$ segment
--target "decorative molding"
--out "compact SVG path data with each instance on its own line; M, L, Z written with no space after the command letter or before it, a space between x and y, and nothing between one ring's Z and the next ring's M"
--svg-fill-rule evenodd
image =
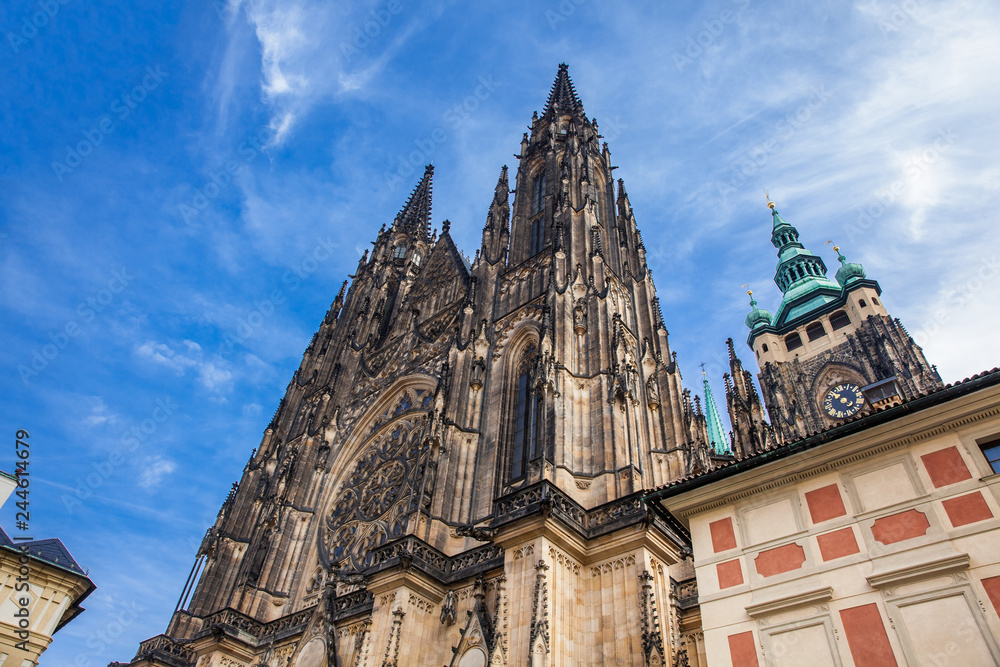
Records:
M797 607L809 605L819 605L829 602L833 596L833 587L825 587L801 593L752 604L745 607L747 614L752 618L756 618L769 615Z
M513 550L513 561L521 560L522 558L526 558L534 554L534 549L533 545L529 544L523 547Z
M576 562L567 555L558 550L553 547L550 547L549 554L553 561L561 565L574 575L578 575L581 568L580 564Z
M433 614L435 605L424 599L416 595L411 593L408 599L408 603L420 611L427 614Z
M592 577L600 576L603 574L609 574L615 571L621 570L629 566L634 566L636 562L635 556L630 554L624 557L613 559L591 567L591 571Z
M970 565L970 556L966 553L962 553L883 572L877 572L865 578L873 588L886 588L916 580L958 573L968 569Z

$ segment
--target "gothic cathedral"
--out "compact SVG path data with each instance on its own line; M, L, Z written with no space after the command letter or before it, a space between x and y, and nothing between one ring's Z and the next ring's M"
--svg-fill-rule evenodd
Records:
M651 489L797 439L878 403L940 386L940 379L898 322L890 319L860 265L844 262L833 283L821 260L800 245L797 232L774 211L773 243L779 250L777 281L785 296L775 316L754 307L747 320L767 411L729 341L732 374L725 377L733 437L722 444L713 400L703 405L683 387L676 354L671 351L639 229L622 180L615 183L610 153L561 64L545 106L521 141L512 193L506 166L501 169L475 258L471 264L455 246L445 219L439 234L430 227L433 167L429 167L394 221L381 230L326 314L261 441L209 530L166 633L143 642L132 665L316 667L442 665L454 666L699 665L700 619L686 528L652 513L641 498Z

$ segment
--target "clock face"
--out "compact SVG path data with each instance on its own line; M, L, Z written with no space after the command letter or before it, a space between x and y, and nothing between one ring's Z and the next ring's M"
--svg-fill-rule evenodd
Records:
M862 408L865 400L860 388L853 384L845 383L836 386L828 391L823 402L823 408L829 416L836 418L846 418L854 415Z

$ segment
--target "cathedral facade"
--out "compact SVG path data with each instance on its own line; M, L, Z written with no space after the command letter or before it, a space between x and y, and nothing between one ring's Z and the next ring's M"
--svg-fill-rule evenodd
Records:
M753 602L777 581L815 582L816 569L788 576L812 558L802 500L776 488L803 480L802 494L813 493L810 474L827 474L824 499L851 485L829 471L868 456L864 439L827 442L868 430L898 444L922 437L909 414L966 395L948 390L904 327L881 303L881 287L835 248L841 265L832 280L822 259L804 247L796 230L769 201L781 302L772 315L751 296L747 341L760 370L758 387L729 339L730 372L724 377L732 434L726 436L706 379L704 405L683 386L624 182L613 180L610 151L561 64L545 105L521 140L515 175L502 166L474 260L469 262L452 241L448 219L431 231L433 166L429 166L394 221L382 227L326 313L261 440L208 531L166 632L143 642L130 665L146 667L327 667L612 665L677 666L784 664L754 610L799 605L794 590L777 607ZM803 463L793 475L750 473L786 456ZM864 502L894 508L913 499L893 487ZM819 446L842 453L808 474L811 456L793 456ZM787 502L789 510L775 519L758 508ZM859 534L870 517L854 494ZM967 471L977 464L976 433L969 442ZM900 469L917 471L916 457ZM848 572L844 586L860 585Z
M652 513L642 502L643 491L712 466L714 457L702 406L682 385L676 354L671 351L637 223L622 181L613 180L610 152L561 65L542 114L536 113L521 141L514 181L503 166L483 226L481 247L469 263L452 241L447 220L431 232L432 169L430 165L398 215L382 229L325 315L258 446L207 534L167 632L143 642L131 665L211 666L542 665L672 665L698 654L696 596L686 531Z

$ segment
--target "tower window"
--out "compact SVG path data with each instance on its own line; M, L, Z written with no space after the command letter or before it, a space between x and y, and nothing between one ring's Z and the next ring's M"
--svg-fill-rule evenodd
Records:
M533 183L533 195L532 199L531 216L539 213L544 209L545 189L545 173L541 173L535 177Z
M860 299L859 302L859 307L863 308L867 305L864 299Z
M845 311L837 311L830 316L830 323L832 330L837 330L851 325L851 320Z
M879 301L874 297L872 297L872 301L873 305L879 305Z
M531 376L537 357L535 345L529 345L523 354L518 368L517 391L514 420L511 465L511 482L524 478L528 461L532 460L537 454L537 436L541 398L541 393L531 386Z
M798 333L793 333L786 336L785 341L786 350L791 351L796 349L802 347L802 342L800 337Z
M542 218L537 218L530 223L530 242L529 255L533 256L541 251L543 239L543 222Z
M813 341L826 336L827 333L821 322L815 322L807 326L806 333L810 341Z
M980 443L980 447L990 466L993 473L1000 473L1000 437L996 437L983 443Z
M413 265L420 266L422 258L420 252L415 252L412 258Z
M767 353L769 350L768 346L765 342L762 346L762 349L764 353Z
M395 247L393 254L394 258L399 259L404 258L406 254L407 248L405 244L400 244Z

